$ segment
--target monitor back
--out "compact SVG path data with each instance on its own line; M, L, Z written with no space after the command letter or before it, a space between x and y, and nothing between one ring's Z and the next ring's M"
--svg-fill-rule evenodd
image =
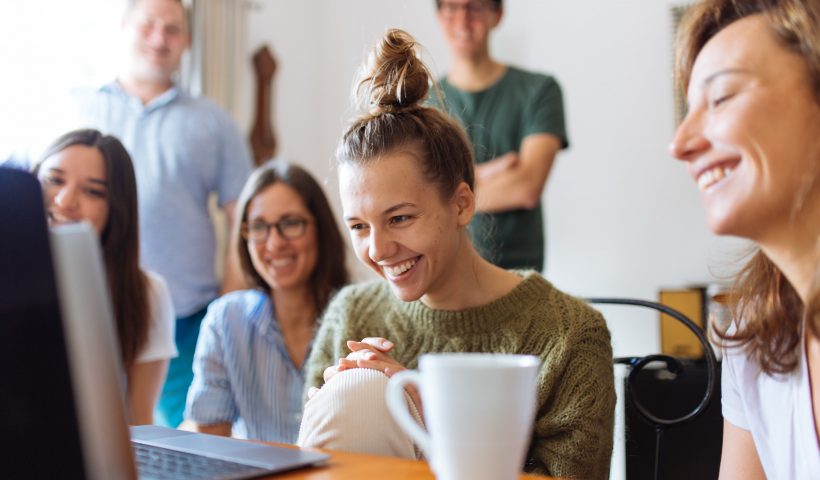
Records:
M4 478L86 478L64 333L41 192L37 179L25 171L0 168L0 431L4 437L0 451ZM43 453L36 459L32 454L36 450Z
M40 185L28 172L0 169L0 343L0 431L10 435L2 444L12 446L1 453L8 478L75 478L129 480L136 478L125 415L124 380L110 303L97 236L87 224L64 225L48 232Z

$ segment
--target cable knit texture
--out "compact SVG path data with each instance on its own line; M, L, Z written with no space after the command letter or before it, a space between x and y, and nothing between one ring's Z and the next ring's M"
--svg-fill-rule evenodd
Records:
M612 445L615 397L610 336L602 315L583 301L559 291L536 272L517 272L525 279L508 294L484 306L460 311L433 310L419 301L403 302L392 293L388 284L382 280L348 286L336 296L325 313L307 365L306 388L321 386L323 370L348 354L346 340L370 337L385 337L394 343L393 357L407 368L416 369L419 355L438 352L488 352L530 354L540 357L542 363L538 378L538 405L533 434L524 470L553 476L590 479L606 479L608 475Z

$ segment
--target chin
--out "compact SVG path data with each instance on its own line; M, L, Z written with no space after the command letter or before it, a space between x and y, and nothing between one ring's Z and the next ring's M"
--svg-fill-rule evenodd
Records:
M401 300L405 302L410 302L418 300L423 296L423 292L417 292L406 288L402 288L398 287L391 282L390 283L391 289L396 296Z

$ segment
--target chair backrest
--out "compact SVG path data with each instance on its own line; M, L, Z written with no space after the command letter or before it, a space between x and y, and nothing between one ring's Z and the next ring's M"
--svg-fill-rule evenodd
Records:
M706 363L706 388L700 401L694 409L683 415L670 418L658 416L645 406L641 400L634 385L644 367L652 363L663 362L667 370L673 374L679 373L685 368L683 363L674 357L662 354L655 354L642 357L616 357L616 392L618 396L613 458L611 466L611 479L626 478L625 445L626 432L625 401L629 403L643 420L655 428L656 438L653 465L654 479L660 478L661 439L665 430L692 422L701 416L709 406L714 396L718 374L715 354L703 331L690 319L679 311L656 302L629 298L594 297L585 299L588 303L596 305L616 305L649 308L668 315L684 324L698 339L703 346L704 356Z

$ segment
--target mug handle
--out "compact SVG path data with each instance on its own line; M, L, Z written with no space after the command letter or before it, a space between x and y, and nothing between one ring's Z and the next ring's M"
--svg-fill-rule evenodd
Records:
M388 409L395 420L399 425L421 448L426 454L430 454L429 444L430 440L429 434L425 432L409 412L407 402L405 395L404 386L409 383L419 386L420 375L418 371L410 370L404 370L392 376L388 383L386 393L386 401Z

